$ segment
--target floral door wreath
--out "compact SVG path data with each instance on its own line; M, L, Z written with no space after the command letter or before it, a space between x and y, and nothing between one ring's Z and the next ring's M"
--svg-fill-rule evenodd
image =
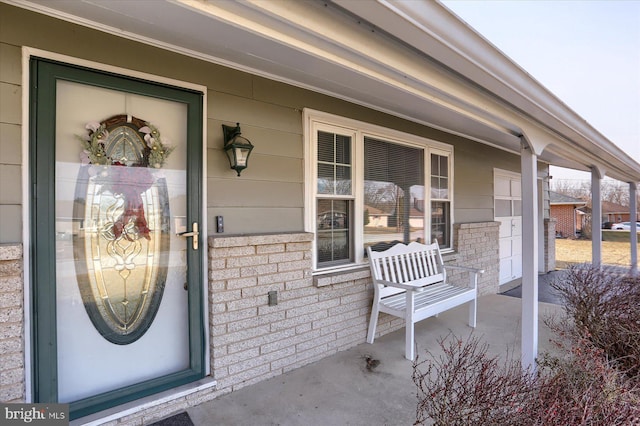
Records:
M96 181L101 185L103 191L109 191L116 196L122 196L124 203L124 211L112 226L115 239L122 237L132 241L140 237L150 239L150 233L144 212L142 194L154 184L155 179L150 169L158 169L162 168L173 149L163 143L159 130L150 123L129 115L116 115L99 123L95 122L87 123L85 127L88 132L84 137L78 137L83 147L80 157L82 164L101 167L93 167L89 174L97 177Z

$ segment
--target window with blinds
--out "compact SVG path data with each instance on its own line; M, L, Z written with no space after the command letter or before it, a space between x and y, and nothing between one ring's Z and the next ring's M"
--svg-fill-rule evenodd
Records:
M428 242L436 238L444 250L451 247L452 217L452 180L453 148L446 144L325 113L305 111L307 153L312 155L306 158L306 229L315 233L314 252L314 269L329 271L364 263L366 247L373 246L375 250L383 250L399 242L408 243L413 241Z
M353 244L351 231L353 195L352 172L352 137L323 131L318 131L317 138L317 173L316 238L317 264L324 267L338 265L352 262Z
M440 246L447 247L451 244L450 202L449 171L449 156L435 154L431 154L431 168L430 166L431 178L431 239L437 239Z
M424 180L424 153L423 149L388 142L364 136L364 219L363 223L364 245L384 249L398 242L406 243L424 240L425 205Z

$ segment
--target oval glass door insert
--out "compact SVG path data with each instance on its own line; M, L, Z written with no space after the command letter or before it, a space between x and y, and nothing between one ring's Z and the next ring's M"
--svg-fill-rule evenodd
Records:
M144 335L152 323L161 303L166 279L169 248L169 201L166 181L163 176L162 165L172 149L163 144L159 130L144 120L125 115L117 115L101 122L87 124L88 135L81 137L82 150L80 155L83 163L78 173L74 203L74 217L81 220L78 234L74 236L74 256L79 288L86 311L94 326L105 339L115 344L124 345L134 342Z

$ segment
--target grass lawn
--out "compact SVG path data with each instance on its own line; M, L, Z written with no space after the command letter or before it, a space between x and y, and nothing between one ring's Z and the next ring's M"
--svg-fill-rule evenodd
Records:
M556 268L565 268L572 263L580 263L591 262L591 254L592 246L590 240L580 240L556 239ZM604 264L619 265L623 265L630 266L630 244L628 241L624 242L620 241L602 241L602 258ZM638 246L640 253L640 243Z

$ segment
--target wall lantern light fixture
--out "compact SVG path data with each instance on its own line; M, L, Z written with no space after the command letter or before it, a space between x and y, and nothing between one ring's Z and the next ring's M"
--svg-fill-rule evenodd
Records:
M242 136L239 124L238 122L235 127L233 126L222 125L224 136L224 148L225 152L228 157L231 169L233 169L237 172L237 176L240 176L242 170L247 169L249 155L254 147L249 140Z

